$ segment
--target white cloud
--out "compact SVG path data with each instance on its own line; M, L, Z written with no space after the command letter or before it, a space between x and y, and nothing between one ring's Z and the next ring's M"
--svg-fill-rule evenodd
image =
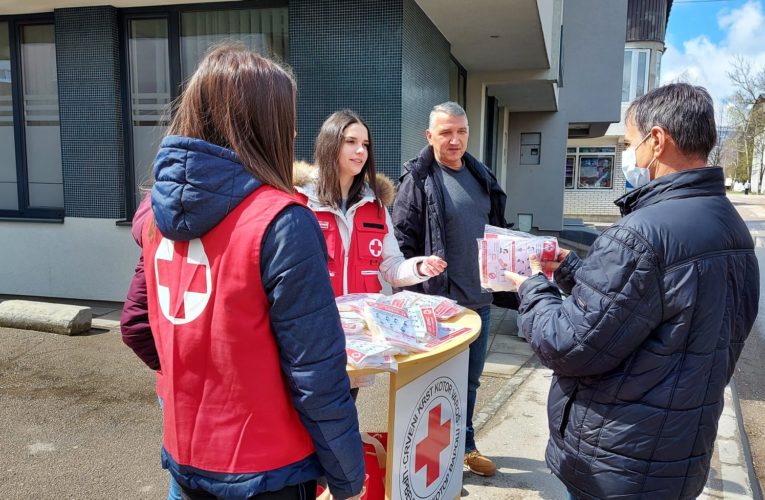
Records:
M765 17L761 0L750 0L739 8L721 10L717 17L718 26L723 35L719 43L712 42L708 37L703 35L683 42L680 48L668 42L662 61L661 80L665 83L682 78L694 84L706 87L714 99L716 108L720 109L725 99L733 93L734 89L727 76L735 56L740 55L750 60L755 69L765 67ZM671 15L681 15L677 10Z

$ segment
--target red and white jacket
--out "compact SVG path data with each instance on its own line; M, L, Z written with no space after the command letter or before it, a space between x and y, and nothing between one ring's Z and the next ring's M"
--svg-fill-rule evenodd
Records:
M336 296L351 293L372 293L381 291L380 276L393 287L399 288L413 285L426 281L428 277L417 273L417 265L426 257L403 258L393 231L393 225L387 209L376 202L373 191L366 185L361 200L348 207L346 212L323 204L318 199L315 183L317 168L301 163L295 167L295 186L303 202L316 214L327 244L330 276ZM377 177L378 191L385 205L393 201L394 189L389 179L378 173Z

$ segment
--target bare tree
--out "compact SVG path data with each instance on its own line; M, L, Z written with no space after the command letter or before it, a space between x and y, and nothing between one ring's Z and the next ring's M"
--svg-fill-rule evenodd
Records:
M751 173L755 139L765 128L765 72L765 68L754 69L749 60L741 56L736 56L731 64L731 70L727 73L735 89L734 94L729 98L726 113L728 120L728 124L733 130L731 136L733 140L724 142L735 149L735 168L733 178L738 181L745 181L751 179Z
M724 153L727 146L726 141L730 135L730 128L727 126L726 111L725 103L721 108L716 109L716 115L715 119L717 126L717 141L708 157L708 164L723 167L726 172L726 178L728 175L727 166L723 162L726 156Z

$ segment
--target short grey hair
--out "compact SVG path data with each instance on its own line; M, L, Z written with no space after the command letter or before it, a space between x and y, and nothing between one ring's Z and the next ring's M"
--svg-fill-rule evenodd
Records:
M658 126L666 130L683 154L690 157L700 157L706 159L716 143L717 136L712 97L705 88L684 83L672 83L654 89L633 101L626 112L626 122L631 121L643 136L648 135L652 127Z
M434 125L435 117L438 113L442 113L453 117L457 117L466 116L466 111L457 103L452 101L448 101L434 106L432 109L429 116L429 128L432 129Z

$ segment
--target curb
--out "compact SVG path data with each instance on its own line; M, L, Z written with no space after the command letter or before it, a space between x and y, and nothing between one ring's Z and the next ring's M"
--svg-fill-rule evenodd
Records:
M749 440L744 425L740 401L738 394L735 378L731 378L730 386L734 412L736 417L739 442L746 468L751 489L751 498L754 500L763 500L762 491L754 469L753 462Z
M540 363L536 360L536 356L532 355L521 367L504 385L491 400L489 403L482 407L480 411L475 414L473 418L473 427L476 435L492 417L494 417L534 370L541 367Z

